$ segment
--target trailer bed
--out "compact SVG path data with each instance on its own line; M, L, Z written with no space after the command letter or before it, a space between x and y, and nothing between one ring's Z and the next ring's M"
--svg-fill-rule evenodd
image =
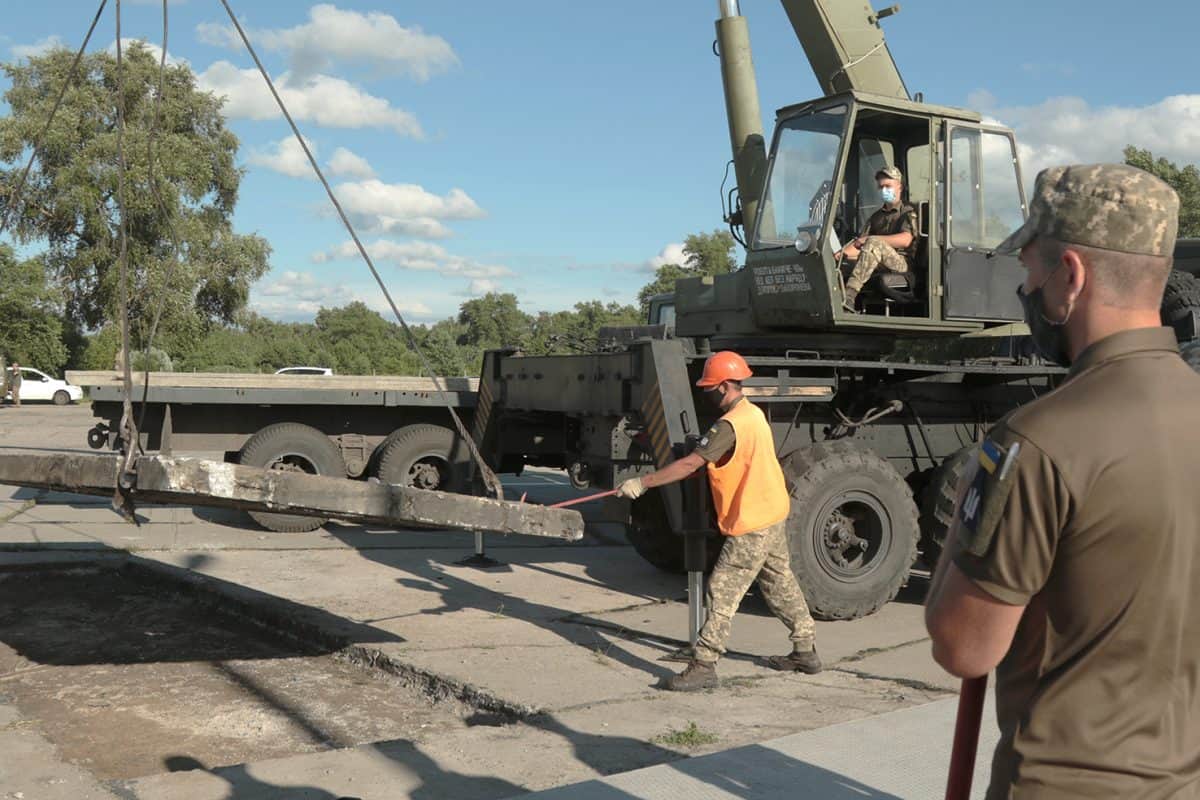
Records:
M440 406L444 405L443 391L448 394L453 405L462 408L474 407L478 378L458 377L436 379L421 377L369 376L279 375L227 373L150 372L146 401L152 403L199 403L277 405L309 405ZM94 401L124 401L123 376L115 371L67 371L67 381L84 388ZM147 373L137 372L133 374L134 401L141 401Z

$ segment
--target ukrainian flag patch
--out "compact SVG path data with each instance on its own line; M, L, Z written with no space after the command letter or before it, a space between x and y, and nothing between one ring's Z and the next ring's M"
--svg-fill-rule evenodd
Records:
M1005 456L1005 452L991 441L985 439L979 451L979 462L981 467L989 474L993 474L1002 462Z

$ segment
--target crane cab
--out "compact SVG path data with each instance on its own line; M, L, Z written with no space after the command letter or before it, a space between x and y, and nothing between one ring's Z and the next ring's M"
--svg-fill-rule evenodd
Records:
M677 333L686 336L796 330L871 330L919 333L966 332L1023 319L1015 288L1023 281L1023 270L1014 255L996 255L994 248L1025 220L1026 204L1014 137L1009 129L985 123L971 111L851 91L779 110L755 218L747 221L745 267L731 275L681 281L677 288ZM834 257L845 243L864 231L871 215L881 207L874 174L890 164L904 173L904 201L916 209L918 230L914 261L906 276L878 268L859 296L859 314L841 308L848 266Z

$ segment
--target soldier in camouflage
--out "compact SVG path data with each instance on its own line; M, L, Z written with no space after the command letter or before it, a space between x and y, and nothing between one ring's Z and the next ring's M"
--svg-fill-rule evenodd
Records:
M703 468L707 470L718 526L725 539L706 591L708 616L685 670L666 681L666 689L686 691L715 687L718 681L715 665L725 651L733 617L747 591L756 580L770 609L789 629L793 652L764 659L764 665L775 669L816 674L822 667L815 647L814 624L791 567L786 527L791 501L776 454L771 430L763 412L743 396L741 383L753 373L739 354L727 351L713 354L706 362L703 375L697 383L721 411L723 416L711 427L694 452L649 475L627 480L618 489L619 496L637 500L647 489L678 481Z
M917 217L915 209L903 200L903 175L897 167L890 166L879 170L875 176L883 205L869 219L862 234L846 245L835 257L853 265L846 284L843 306L848 311L856 312L855 303L860 292L877 269L882 268L895 273L906 274L912 268L917 242Z

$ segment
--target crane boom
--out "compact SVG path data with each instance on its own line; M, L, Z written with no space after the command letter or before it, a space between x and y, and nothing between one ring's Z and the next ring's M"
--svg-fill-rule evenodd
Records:
M780 0L824 94L829 95L850 91L910 99L910 95L888 47L879 20L898 12L899 4L876 12L866 0Z

